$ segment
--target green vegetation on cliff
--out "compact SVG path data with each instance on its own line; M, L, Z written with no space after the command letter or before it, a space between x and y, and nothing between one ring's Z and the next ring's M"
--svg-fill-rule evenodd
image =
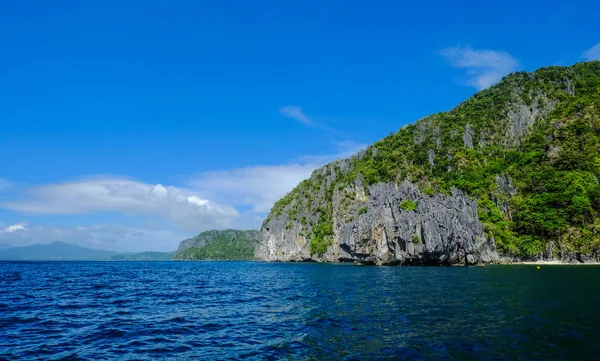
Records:
M176 260L252 260L254 257L254 250L259 238L259 232L254 230L246 231L229 230L219 231L214 230L201 233L197 237L182 241L177 251L173 257Z
M397 183L407 180L418 184L424 194L447 193L454 187L477 199L479 216L488 237L495 239L499 252L522 257L530 257L545 251L550 244L554 253L565 252L591 253L600 249L600 62L594 61L566 67L551 67L540 69L532 73L520 72L509 75L497 84L476 94L452 110L432 115L405 127L372 145L364 152L351 158L349 167L341 172L338 161L327 166L327 172L319 170L275 204L263 227L267 226L271 218L284 217L294 221L297 214L314 214L316 218L303 222L303 233L309 235L311 254L324 253L331 242L333 217L333 193L342 191L359 180L368 196L369 186L379 182ZM417 205L408 199L402 208L413 211ZM321 194L319 201L312 200L314 194Z

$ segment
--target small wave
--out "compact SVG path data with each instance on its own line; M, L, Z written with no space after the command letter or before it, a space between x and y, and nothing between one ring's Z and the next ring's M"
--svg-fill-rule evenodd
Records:
M202 330L204 331L211 332L219 331L225 328L227 326L222 324L208 323L210 324L204 324L198 327Z
M11 282L18 281L22 279L22 273L17 271L9 271L7 272L2 272L0 275L0 282Z
M102 340L105 342L106 339L115 339L123 337L127 334L124 331L116 328L106 328L108 329L103 329L92 333L85 337L84 336L84 340L89 341L93 341Z
M73 354L68 355L58 358L57 361L84 361L87 359L80 357L79 357L77 353L73 353Z
M175 317L168 320L166 321L169 323L184 323L189 321L182 317Z
M125 304L131 302L130 300L126 299L119 299L115 300L111 302L109 302L113 305L120 305Z

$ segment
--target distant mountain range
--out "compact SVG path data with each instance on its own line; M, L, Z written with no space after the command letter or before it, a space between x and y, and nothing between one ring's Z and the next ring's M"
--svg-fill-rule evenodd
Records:
M117 253L108 251L92 249L64 242L55 242L48 244L39 244L27 246L9 248L0 251L0 259L5 260L107 260Z
M84 261L111 261L162 260L170 260L174 252L152 252L130 253L120 253L102 250L93 249L63 242L54 242L47 244L40 244L18 247L14 247L4 244L0 244L0 260L42 261L59 261L63 260Z
M123 253L94 249L60 241L47 244L38 244L26 246L12 247L7 244L0 244L0 261L156 261L183 260L252 260L254 256L254 250L259 240L259 232L255 230L245 231L233 230L212 230L201 233L195 237L182 241L177 251L171 252L149 252Z

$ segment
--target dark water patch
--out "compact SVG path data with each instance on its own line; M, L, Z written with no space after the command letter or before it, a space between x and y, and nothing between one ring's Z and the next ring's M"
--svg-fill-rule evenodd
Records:
M83 337L82 341L92 343L96 341L111 342L111 340L123 338L127 333L119 329L113 328L108 328L106 329L100 329L87 335Z
M83 361L87 359L83 358L82 358L77 355L77 353L72 353L74 354L69 354L65 356L62 356L58 355L51 359L51 360L62 361Z
M480 268L461 268L425 267L421 268L367 267L318 264L269 264L249 262L112 262L0 262L0 281L0 359L52 360L141 359L311 360L502 359L550 360L555 359L595 359L600 352L600 267L543 267L539 271L533 266L492 266Z
M0 272L0 283L8 283L18 281L22 279L21 274L20 272L16 271L8 271L6 272Z
M175 317L165 321L168 323L185 323L189 321L182 317Z

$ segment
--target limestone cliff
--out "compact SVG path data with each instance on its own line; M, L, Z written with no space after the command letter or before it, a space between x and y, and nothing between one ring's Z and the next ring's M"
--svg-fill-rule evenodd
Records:
M324 261L356 261L369 264L473 264L493 262L499 259L494 243L486 238L477 213L477 202L466 197L461 191L453 189L450 196L439 194L429 196L422 193L415 184L404 182L397 186L389 183L378 183L369 188L369 197L365 198L359 190L350 188L334 194L334 218L332 242L325 253L315 256L313 260ZM271 220L264 230L262 242L258 244L255 254L257 258L270 261L298 261L311 260L309 241L298 234L302 226L296 224L292 227L286 227L287 218L282 217ZM408 201L415 205L416 209L404 209L402 204Z
M600 62L589 62L567 67L549 67L530 73L518 73L508 76L498 84L478 93L449 112L435 114L408 125L350 158L335 161L317 170L275 205L263 225L259 242L255 249L255 258L270 261L355 261L371 264L473 264L494 262L503 259L535 260L540 259L599 260L600 253Z

